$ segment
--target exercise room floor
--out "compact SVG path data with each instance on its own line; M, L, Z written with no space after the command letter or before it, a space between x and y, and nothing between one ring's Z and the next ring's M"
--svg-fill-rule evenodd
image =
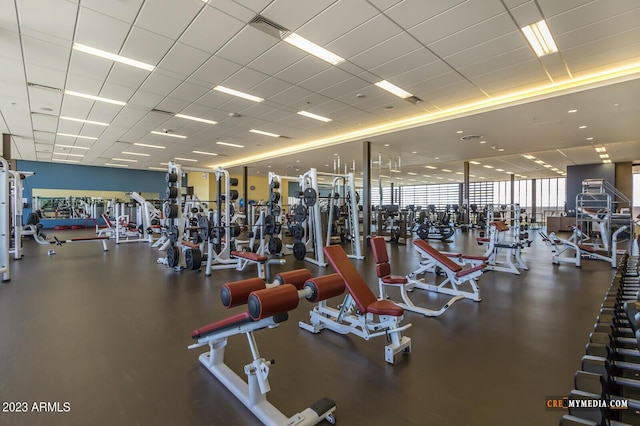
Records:
M191 271L176 272L155 263L161 253L143 243L110 245L106 253L98 243L40 246L25 240L25 258L11 261L12 281L0 285L0 401L4 410L10 402L28 403L28 413L0 412L0 425L254 425L259 421L200 364L197 357L208 348L188 350L191 330L241 311L242 307L226 310L220 305L219 290L223 282L255 276L255 267L243 272L219 270L210 277ZM325 395L337 402L336 419L340 425L556 425L562 412L546 410L545 397L565 395L573 388L573 379L604 295L615 271L602 261L584 261L582 267L552 265L550 249L538 238L522 255L530 269L519 276L489 271L480 278L482 302L459 301L439 318L428 318L406 311L404 320L414 325L404 333L412 339L412 354L399 355L394 366L384 363L384 337L366 341L352 335L339 335L327 330L316 336L298 328L299 320L308 320L311 305L304 300L277 329L258 331L256 337L262 357L277 361L271 368L269 400L289 417ZM411 244L388 246L393 273L403 275L416 268L419 260ZM231 337L226 350L226 363L244 378L243 366L252 360L244 335ZM436 248L482 254L483 248L474 243L477 232L457 232L452 243L433 242ZM354 261L375 293L377 286L373 259L369 250L366 261ZM417 302L437 309L449 298L443 295L431 296L417 289L411 297ZM287 256L287 265L274 271L308 267L315 276L332 272ZM60 411L70 408L67 412L32 412L33 402L60 402ZM58 253L50 257L46 253L51 247Z

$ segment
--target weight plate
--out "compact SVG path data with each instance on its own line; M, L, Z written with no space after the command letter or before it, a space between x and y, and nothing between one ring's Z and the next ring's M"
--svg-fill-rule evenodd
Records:
M241 232L241 228L239 224L235 223L234 223L229 226L230 230L230 233L231 237L235 237L234 238L239 236Z
M233 187L238 186L239 181L238 180L237 178L230 178L229 181L229 186Z
M239 193L237 190L233 189L229 191L229 193L231 201L234 201L238 199L239 197Z
M269 239L268 247L267 247L270 254L275 255L280 253L282 249L283 245L281 239L276 237L273 237Z
M316 204L317 199L317 195L316 191L312 188L309 188L305 189L303 194L304 198L304 202L307 207L310 207Z
M165 181L168 183L176 183L178 180L178 175L175 173L170 172L165 175Z
M280 183L277 181L272 181L270 184L270 188L275 189L279 189L280 187Z
M170 245L167 250L167 262L168 266L173 268L178 266L179 264L179 251L175 246L171 245Z
M202 262L202 254L200 248L193 248L185 251L185 260L186 268L190 270L199 270L201 266Z
M271 207L271 212L274 216L278 217L280 216L282 211L281 208L278 204L273 204Z
M306 254L306 247L304 243L298 241L293 244L293 254L295 259L298 260L302 260L305 258Z
M179 209L177 204L173 204L165 203L164 206L163 211L166 218L173 219L177 218L179 213Z
M424 240L428 239L429 235L429 230L430 226L428 224L424 223L418 227L417 231L416 231L419 238Z
M271 202L275 204L279 203L281 196L282 195L278 192L272 192L270 196L270 198Z
M266 215L264 219L264 224L265 234L273 234L275 231L275 227L276 223L273 215Z
M295 240L300 241L304 238L304 229L301 225L297 224L292 224L289 228L290 231L292 235Z
M176 199L178 196L178 188L176 187L167 187L166 190L166 197L170 199Z
M302 204L299 204L295 207L294 212L294 221L298 223L304 222L307 218L308 214L308 211L306 206Z

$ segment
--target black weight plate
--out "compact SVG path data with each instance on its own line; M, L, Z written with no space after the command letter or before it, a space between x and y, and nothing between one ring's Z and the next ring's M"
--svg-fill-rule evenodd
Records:
M303 222L307 219L308 213L307 207L303 204L299 204L295 207L294 212L294 221L299 223Z
M172 219L177 218L179 213L179 209L177 204L170 204L166 203L168 204L164 204L164 214L166 218Z
M317 200L317 195L316 191L312 188L309 188L305 189L303 194L304 198L304 202L307 207L312 207L310 206L316 205L315 204Z
M416 231L419 238L424 240L428 239L429 235L429 230L430 226L427 224L423 223L418 227L417 231Z
M176 183L178 180L178 175L175 173L170 172L165 175L165 181L168 183Z
M237 178L230 178L229 181L229 186L234 187L238 186L239 181L238 180Z
M289 229L294 239L298 241L302 240L303 237L304 239L304 229L301 225L297 224L294 224L289 227Z
M273 234L275 231L275 227L276 223L273 215L266 215L264 219L264 224L265 234Z
M282 195L278 192L272 192L270 196L270 198L271 202L275 204L279 203L281 196Z
M166 197L170 199L176 199L178 195L178 188L176 187L167 187L166 190Z
M441 231L442 233L442 240L445 240L450 238L455 232L453 228L446 228Z
M296 260L302 260L305 258L306 254L306 247L304 243L300 242L295 242L293 245L293 254Z
M241 232L241 228L239 224L235 223L234 223L229 226L231 236L234 237L234 238L239 236Z
M237 200L239 197L239 193L237 190L233 189L229 191L229 193L231 201Z
M193 248L185 251L185 260L186 268L190 270L199 270L201 266L202 260L202 254L200 248Z
M272 215L278 217L280 216L282 211L280 206L276 204L273 204L271 207L271 211Z
M170 245L167 250L167 262L169 267L174 267L178 266L179 262L179 249L172 245Z
M273 255L278 254L281 252L283 245L281 239L276 237L271 237L268 244L268 249L269 253Z
M277 181L272 181L270 185L271 188L274 189L279 189L280 187L280 183Z

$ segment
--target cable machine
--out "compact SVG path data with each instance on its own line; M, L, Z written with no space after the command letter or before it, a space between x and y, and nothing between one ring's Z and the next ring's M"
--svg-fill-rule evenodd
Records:
M3 282L10 280L9 253L10 251L10 211L9 180L10 172L8 163L4 158L0 157L0 210L3 214L0 215L0 273Z
M329 176L333 178L331 190L331 194L338 194L339 198L344 198L347 212L346 223L346 230L345 234L351 245L351 252L348 257L359 260L363 260L364 256L362 255L358 214L358 196L355 190L355 180L354 173L349 173L342 175L329 173L317 172L317 175ZM325 242L326 247L331 245L332 227L335 210L338 206L329 198L329 218Z

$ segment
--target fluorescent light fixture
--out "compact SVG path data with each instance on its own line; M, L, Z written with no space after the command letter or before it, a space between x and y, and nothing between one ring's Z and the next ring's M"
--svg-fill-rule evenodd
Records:
M167 169L165 168L156 167L152 166L149 166L148 169L154 170L167 171Z
M215 121L205 119L187 115L183 114L175 114L176 117L204 123L209 124L217 124L217 122Z
M150 148L161 149L166 149L166 147L162 146L155 145L142 143L135 143L132 145L137 146L146 147Z
M437 176L436 179L440 179L441 180L445 178L438 176Z
M232 89L218 85L212 89L214 90L232 95L256 102L261 102L265 100L262 98L245 93Z
M390 170L390 172L395 173L399 173L402 171L398 170Z
M495 168L493 166L489 165L485 165L482 167L486 168L491 169Z
M78 122L103 126L109 126L109 123L100 122L87 120L80 119L62 116L58 117L62 120L64 120Z
M345 59L312 42L295 33L292 33L284 39L284 41L294 46L331 64L336 65L344 61Z
M502 152L506 149L502 148L499 148L498 151L500 152Z
M536 164L543 165L546 163L544 161L540 160L536 160L534 161Z
M505 173L510 175L514 173L510 171L506 171Z
M375 85L401 98L405 99L413 96L411 93L407 92L399 87L383 79L382 81L375 83Z
M456 172L457 175L463 175L463 173L461 172Z
M106 59L117 62L132 66L138 68L143 69L150 72L154 70L155 66L148 64L129 58L108 52L95 48L77 43L73 43L73 49L82 52L86 53Z
M449 178L446 180L451 181L455 181L455 179Z
M568 113L575 113L579 110L575 109L570 109L572 110L568 110Z
M482 144L486 144L486 142L487 141L483 140L478 143Z
M605 164L609 164L613 162L609 159L604 159L603 162Z
M76 154L60 152L53 152L53 155L62 155L76 157L84 157L84 154Z
M244 145L242 145L230 143L218 141L216 144L226 146L238 148L244 148Z
M538 57L559 51L552 36L545 20L542 20L527 26L521 29L526 38Z
M272 133L254 129L250 129L249 132L272 137L279 137L281 136L273 133Z
M434 170L438 168L433 166L427 165L424 166L424 167L429 169L433 169Z
M199 151L195 151L195 150L191 152L193 153L205 155L216 156L219 154L209 152Z
M468 176L472 177L476 177L476 175L471 174Z
M329 118L328 118L305 111L300 111L296 114L300 115L317 120L324 122L329 122L333 120Z
M58 147L73 149L79 149L86 150L90 150L90 148L88 147L74 146L70 145L58 144L56 142L55 146Z
M407 172L408 175L412 175L416 176L417 174L418 173L411 172Z
M112 158L112 160L116 161L133 162L138 162L138 160L132 159L115 158Z
M599 155L601 159L605 159L609 158L609 155L606 153L601 153L603 154L599 154Z
M593 140L595 138L591 137L587 137L586 140L589 141Z
M124 167L128 167L128 165L126 164L109 163L108 163L105 163L106 166Z
M470 161L470 164L478 165L482 164L480 162L476 161Z
M499 168L494 170L498 171L496 172L503 172L506 170L502 169Z
M127 151L123 151L122 154L132 155L137 156L143 156L147 157L151 155L144 153L140 153Z
M547 168L551 168L554 167L549 164L544 164L543 167Z
M168 166L169 163L165 162L162 162L159 164L163 165Z
M162 132L154 131L149 132L153 134L159 135L177 138L184 139L188 138L187 137L187 136L171 133Z
M586 125L582 125L577 128L582 129L584 129L588 127Z
M452 171L448 169L440 169L444 172L446 172L451 173Z
M595 151L599 153L604 152L606 152L606 148L604 147L597 147L596 146Z
M55 133L59 136L63 136L77 138L82 139L95 140L99 139L97 137L93 137L77 135L62 133Z
M60 159L52 158L52 161L58 162L75 163L80 163L80 161L78 160L74 160Z
M125 102L114 100L107 98L95 96L78 92L67 90L65 90L65 94L69 95L83 98L102 102L109 103L122 106L126 105L126 102Z
M422 175L423 177L427 177L428 178L432 176L430 175Z
M523 157L527 159L533 160L537 157L528 154L524 154Z
M187 161L192 162L196 162L199 160L193 159L191 159L179 157L175 157L176 160Z

